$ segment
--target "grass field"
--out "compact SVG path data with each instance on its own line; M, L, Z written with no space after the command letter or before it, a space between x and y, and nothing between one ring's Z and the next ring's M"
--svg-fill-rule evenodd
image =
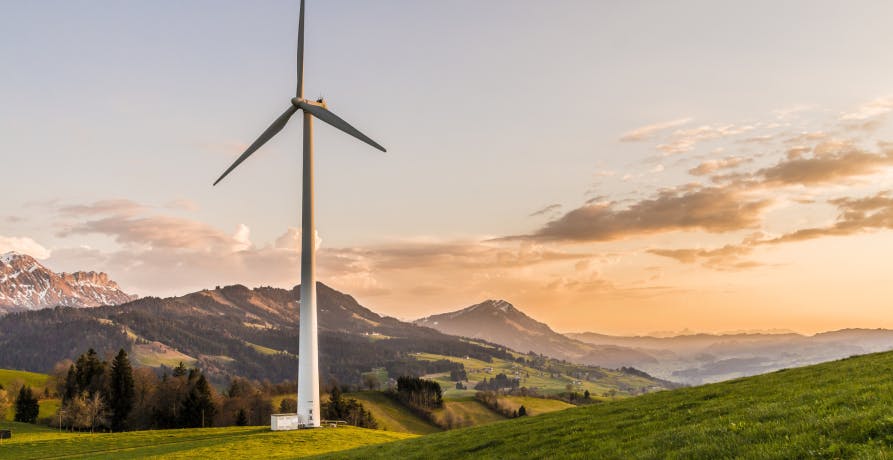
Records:
M418 359L433 361L443 359L463 363L469 382L467 382L468 390L455 390L455 382L451 381L448 373L431 374L424 377L437 381L444 390L444 399L463 398L473 396L476 392L473 388L477 383L485 378L492 379L499 373L503 373L510 377L520 378L522 387L535 388L541 395L552 395L568 391L566 386L571 385L574 391L581 393L588 390L594 399L615 399L631 396L620 389L623 388L633 388L639 392L643 390L647 391L653 387L653 382L646 379L612 370L602 370L603 376L592 381L580 380L564 374L554 373L554 375L507 360L495 359L490 363L472 358L468 359L427 353L419 353L412 355ZM616 396L606 397L602 395L613 390L616 392Z
M518 396L506 396L499 399L503 403L513 410L517 410L523 405L526 410L528 415L533 416L572 408L577 406L558 400Z
M191 357L158 342L152 342L148 343L138 343L134 344L130 354L134 364L139 366L156 367L163 365L170 367L175 367L181 362L188 366L193 365L197 360Z
M38 420L49 419L54 417L59 407L60 403L59 399L41 399L39 402L39 407ZM11 405L7 412L5 420L11 422L14 418L14 406Z
M471 397L457 398L444 401L444 408L433 411L434 416L439 420L440 424L444 426L449 426L446 420L453 420L455 426L477 426L505 420L505 417L493 411L483 404Z
M358 399L366 409L371 411L380 428L384 430L416 434L428 434L441 431L441 429L411 413L405 408L380 392L359 392L345 395L346 397Z
M36 392L38 397L41 397L43 389L47 383L48 375L44 374L23 371L4 369L0 369L0 384L9 391L13 386L17 386L22 384L31 386ZM56 412L59 406L59 399L42 399L39 401L40 407L38 418L40 419L52 417ZM4 420L12 421L14 417L14 407L11 405ZM10 402L14 402L17 394L9 394Z
M212 458L216 460L254 458L294 458L402 439L413 436L408 434L348 427L282 432L271 432L268 427L239 427L146 431L109 434L67 433L25 424L12 423L13 438L0 443L0 458L20 459L71 458L83 459L120 457L131 458Z
M0 369L0 384L7 388L16 383L29 385L32 387L38 387L43 388L46 384L49 375L24 371Z
M469 457L480 458L680 458L707 459L732 458L893 458L893 352L851 358L839 361L703 386L653 393L637 397L442 433L339 453L325 458L354 458L449 459Z

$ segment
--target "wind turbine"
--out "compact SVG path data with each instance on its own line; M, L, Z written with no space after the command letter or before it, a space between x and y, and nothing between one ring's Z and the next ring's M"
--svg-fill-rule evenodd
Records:
M303 112L303 179L300 313L299 366L297 400L298 423L311 427L320 427L320 417L316 290L315 267L315 239L313 185L313 116L385 153L385 148L368 137L329 110L323 99L313 101L305 99L303 93L304 22L305 2L301 0L300 6L297 54L297 85L296 94L287 110L274 121L214 183L215 186L234 169L284 128L292 116L299 110Z

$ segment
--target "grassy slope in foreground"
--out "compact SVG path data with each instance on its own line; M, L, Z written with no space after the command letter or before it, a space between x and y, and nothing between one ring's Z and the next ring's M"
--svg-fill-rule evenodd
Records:
M413 435L349 427L279 432L271 432L268 427L238 427L147 431L108 434L66 433L27 424L12 423L13 438L0 443L0 458L30 459L45 458L212 458L216 460L227 459L262 458L280 459L301 457L371 444L403 439Z
M888 458L893 451L893 351L708 385L650 394L625 400L546 414L540 416L453 431L338 453L337 458L539 458L791 458Z

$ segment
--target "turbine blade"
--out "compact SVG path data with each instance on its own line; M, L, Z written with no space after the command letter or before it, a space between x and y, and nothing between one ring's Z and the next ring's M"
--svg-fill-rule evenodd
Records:
M326 108L319 105L315 105L304 102L298 103L302 109L310 113L319 119L344 132L370 145L383 152L386 152L386 149L333 113Z
M297 55L297 80L296 97L300 99L303 98L303 68L304 46L304 18L305 4L304 0L300 1L299 25Z
M298 109L298 107L292 106L276 119L246 150L214 183L215 186L234 169L258 149L272 138L284 128L290 118Z

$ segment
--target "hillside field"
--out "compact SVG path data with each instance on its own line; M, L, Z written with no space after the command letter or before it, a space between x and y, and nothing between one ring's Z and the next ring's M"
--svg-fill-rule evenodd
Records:
M0 384L9 391L14 386L23 384L31 386L36 392L38 397L42 397L41 394L47 383L48 375L44 374L24 371L4 369L0 369ZM59 399L39 399L40 410L38 416L39 420L53 417L59 406ZM12 421L14 417L14 407L11 405L3 420ZM14 402L16 394L9 394L10 402Z
M4 369L0 369L0 385L8 389L12 384L16 383L28 385L34 388L43 388L46 384L49 375L39 373L15 370Z
M321 458L399 458L403 459L504 458L707 458L890 458L893 454L893 351L701 386L662 392L473 427L418 436L412 434L354 428L323 429L292 432L272 432L266 427L241 427L98 434L61 433L51 429L9 422L15 436L0 446L0 457L23 459L57 456L72 458L105 458L113 456L172 458L211 457L222 459L254 457L291 458L317 455ZM536 409L536 401L517 400ZM384 403L361 393L368 402Z
M622 400L452 431L330 455L323 458L417 458L421 459L490 458L637 458L647 459L668 458L890 458L893 454L893 352L886 352L702 386L654 393Z
M588 390L594 399L606 400L630 396L629 392L623 389L630 389L639 392L657 391L653 381L634 375L626 374L616 370L600 369L602 375L592 380L578 379L559 372L549 373L511 361L495 358L490 362L469 358L463 358L427 353L415 353L414 358L433 361L444 359L464 364L468 379L467 390L459 390L455 388L456 382L451 381L449 373L428 374L425 378L436 380L444 390L444 399L465 398L475 395L474 386L484 378L492 379L501 372L512 378L520 378L522 387L532 388L545 397L568 391L568 384L575 392L582 393Z
M10 423L3 426L12 426L13 438L0 443L0 457L21 460L47 458L75 458L80 459L122 457L133 458L212 458L220 460L227 459L262 458L280 459L301 457L376 443L405 439L414 435L349 427L281 432L271 432L268 427L243 427L142 431L108 434L71 433L58 431L29 424Z
M412 413L400 404L394 401L381 392L366 391L362 392L346 394L345 397L357 399L365 408L371 412L379 425L379 429L398 432L416 434L428 434L438 432L442 430Z

